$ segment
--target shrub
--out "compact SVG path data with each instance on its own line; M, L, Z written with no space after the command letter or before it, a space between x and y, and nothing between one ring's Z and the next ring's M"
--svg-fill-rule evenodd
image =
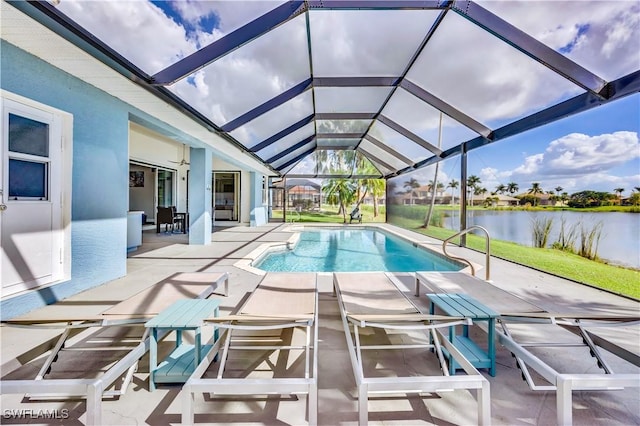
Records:
M534 247L539 248L546 248L548 239L553 223L553 219L549 218L536 218L532 220L533 238Z

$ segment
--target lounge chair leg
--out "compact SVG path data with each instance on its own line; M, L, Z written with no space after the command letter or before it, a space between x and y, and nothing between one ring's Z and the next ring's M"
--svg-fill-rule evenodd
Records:
M181 423L184 425L193 425L195 421L194 406L194 394L191 390L190 386L185 385L182 390L183 397L182 408L182 414Z
M490 384L488 381L484 381L481 388L476 391L477 396L478 410L478 423L482 426L491 424L491 417Z
M559 426L570 425L572 424L572 380L564 378L561 374L557 379L556 399L557 411L557 422Z
M310 386L308 396L307 394L308 402L308 420L309 426L313 426L317 425L317 418L318 410L317 403L318 399L317 390L317 384L315 384Z
M368 385L360 383L358 390L359 394L358 400L359 422L359 426L366 426L368 423Z
M102 396L103 390L101 381L99 380L87 386L86 413L86 425L101 425L102 421L101 416L102 412Z

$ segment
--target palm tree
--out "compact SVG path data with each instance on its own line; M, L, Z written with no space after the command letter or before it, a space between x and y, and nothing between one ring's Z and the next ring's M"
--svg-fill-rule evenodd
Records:
M374 213L374 217L377 217L379 213L378 200L385 192L386 187L384 179L372 179L364 179L360 180L360 187L362 192L357 202L356 206L359 206L369 192L373 198Z
M343 178L334 178L336 179L331 179L323 186L323 190L326 194L326 198L327 202L334 205L338 203L339 207L338 214L342 213L344 223L347 223L346 214L346 207L354 201L356 190L356 186L354 180Z
M412 178L408 181L404 182L403 186L404 188L408 188L407 192L410 194L410 205L414 204L413 203L413 193L414 189L419 188L420 186L419 182L414 178Z
M504 194L507 190L507 186L503 184L500 184L496 186L496 192L502 194Z
M640 192L640 186L636 186L638 187L634 187L634 189L636 192Z
M451 201L452 205L456 203L454 203L455 199L454 194L454 190L459 186L459 182L457 180L453 179L448 183L447 187L448 187L452 189L451 196L452 196Z
M476 190L477 190L477 186L481 183L481 179L478 176L474 175L470 175L472 176L468 177L467 182L468 189L470 192L472 196L470 202L471 207L473 204L473 195Z
M562 205L563 203L564 205L564 201L562 197L562 191L564 188L560 186L557 186L555 189L557 195L556 200L560 201Z
M532 194L534 197L534 205L538 205L538 200L537 195L543 193L543 191L539 183L535 182L531 184L533 185L532 186L528 191L528 193Z
M621 205L622 195L622 193L626 190L623 188L617 188L613 190L615 191L614 192L618 194L618 197L619 205Z
M519 188L518 184L514 182L511 182L507 184L507 192L508 192L513 195L514 194L518 192Z

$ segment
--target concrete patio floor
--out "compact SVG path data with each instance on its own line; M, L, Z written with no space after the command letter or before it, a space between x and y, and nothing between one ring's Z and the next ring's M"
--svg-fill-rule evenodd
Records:
M217 227L208 246L189 246L187 235L144 232L142 247L128 256L126 277L83 292L44 309L66 309L91 314L96 314L177 272L206 271L222 271L230 273L230 293L228 297L220 297L222 312L231 312L255 288L261 277L235 264L250 257L261 245L286 242L292 235L291 224L270 224L259 227ZM357 394L336 298L332 294L332 282L330 273L319 273L319 320L318 423L322 425L357 425ZM549 311L634 314L640 314L639 302L496 259L491 260L491 278L493 283ZM418 395L393 394L371 397L369 404L369 425L477 424L476 396L466 390ZM506 349L499 346L497 356L497 375L491 378L486 370L479 370L490 381L492 423L498 425L556 425L556 400L554 391L531 391L523 380L514 360ZM161 385L154 393L148 390L148 355L144 356L126 394L116 399L104 399L101 419L105 425L130 425L139 424L162 425L181 424L181 385ZM216 397L201 395L196 398L196 422L204 424L237 424L294 425L307 424L306 397ZM575 425L640 425L640 388L622 391L574 391L573 420ZM21 395L2 395L0 400L3 413L0 424L84 424L86 407L84 400L51 400L29 401ZM60 330L29 329L1 326L0 330L2 377L33 378L43 362L42 356L24 365L22 355L59 334ZM587 350L562 348L541 351L559 370L580 373L600 371ZM111 361L94 352L73 352L51 371L54 375L75 377L88 362L98 367ZM419 370L424 362L423 356L406 351L393 357L377 359L387 374ZM57 410L68 409L68 419L16 418L7 410ZM607 359L616 371L637 374L640 381L640 369L607 353ZM385 224L384 226L428 246L439 247L441 242ZM484 254L452 247L451 252L468 258L478 264L484 264ZM398 274L409 295L413 295L413 275ZM426 310L426 297L412 298ZM640 348L640 334L633 332L630 337ZM164 350L171 346L171 334L164 343ZM479 335L483 332L474 327L472 333Z

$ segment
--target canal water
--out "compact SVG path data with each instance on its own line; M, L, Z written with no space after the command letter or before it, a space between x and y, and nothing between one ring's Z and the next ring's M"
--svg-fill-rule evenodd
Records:
M565 231L576 223L581 223L587 232L591 231L598 223L602 223L601 235L597 251L598 256L614 264L622 265L640 269L640 214L616 212L590 212L585 213L570 211L561 212L531 211L524 211L468 210L467 226L478 225L487 229L492 239L506 240L533 247L533 224L535 220L553 219L553 224L548 242L549 246L558 239L562 217L565 219ZM449 229L459 229L459 211L449 211L444 219L443 226ZM575 245L581 244L579 235Z

